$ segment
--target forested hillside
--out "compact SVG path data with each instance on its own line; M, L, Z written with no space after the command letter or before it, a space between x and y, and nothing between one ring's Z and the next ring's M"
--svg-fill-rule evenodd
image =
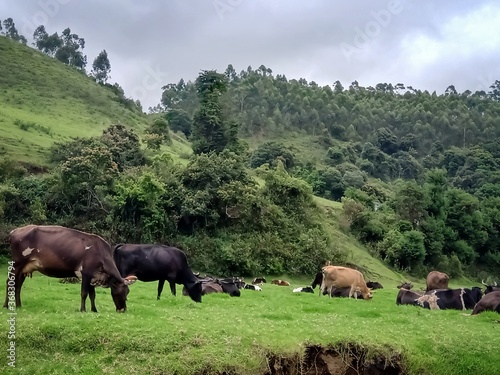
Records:
M225 72L229 90L221 97L224 113L239 125L239 134L250 145L248 166L255 168L265 163L273 165L280 159L290 174L308 182L316 195L343 202L344 210L343 224L371 248L373 252L397 268L425 273L428 267L437 267L456 276L466 271L477 274L477 267L498 271L500 267L499 239L500 221L500 151L500 81L495 81L487 92L483 91L458 93L451 84L441 96L400 84L381 83L374 87L362 87L355 81L346 90L338 80L331 86L321 86L303 79L288 79L282 75L273 75L271 69L262 66L255 70L250 67L238 74L230 64ZM164 113L172 128L196 139L191 133L194 114L198 105L195 84L183 80L165 86L161 104L155 110Z

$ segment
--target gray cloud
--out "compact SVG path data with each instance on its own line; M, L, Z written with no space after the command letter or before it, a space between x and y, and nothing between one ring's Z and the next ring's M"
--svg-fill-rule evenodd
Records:
M126 94L142 101L145 108L158 104L162 85L183 79L194 80L202 69L224 70L231 63L237 71L262 65L272 68L275 74L285 74L289 79L302 77L320 84L330 84L339 79L346 87L354 80L366 86L382 82L403 83L431 91L443 92L448 85L454 84L458 91L482 89L500 77L500 3L490 0L458 3L454 1L422 2L415 0L362 0L348 3L325 0L210 0L143 2L128 0L89 1L65 0L6 0L0 4L1 18L13 17L19 30L29 39L35 26L44 23L48 32L62 31L66 26L85 39L89 65L102 49L107 49L112 67L112 79L124 87Z

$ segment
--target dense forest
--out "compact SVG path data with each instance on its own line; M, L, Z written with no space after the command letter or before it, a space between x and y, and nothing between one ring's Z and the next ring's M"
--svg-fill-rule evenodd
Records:
M424 274L433 267L455 276L499 272L500 266L500 81L494 81L488 91L458 93L451 84L441 96L398 84L381 83L373 87L363 87L354 81L347 89L338 81L331 86L321 86L303 79L288 79L263 66L238 72L230 64L223 74L204 70L194 82L184 80L164 86L160 105L150 109L151 123L142 136L119 123L106 129L100 137L74 139L70 142L53 144L51 151L52 171L41 175L29 175L23 167L9 160L0 160L0 223L3 232L26 223L48 223L76 227L101 234L116 242L156 242L176 244L189 252L196 267L216 273L258 274L312 273L327 259L340 262L344 257L325 228L325 213L315 205L312 194L343 203L341 226L365 244L371 252L392 266L416 274ZM185 167L161 151L170 141L172 132L180 132L191 142L194 153ZM65 29L57 50L44 49L52 37L39 27L34 37L39 50L56 58L66 39L75 53L83 48L81 39ZM92 75L97 83L112 90L122 90L119 86L106 83L111 66L102 53L96 60ZM120 95L132 111L142 107L120 91ZM311 139L309 148L293 146L296 138ZM83 71L87 60L77 54L81 63L74 68Z

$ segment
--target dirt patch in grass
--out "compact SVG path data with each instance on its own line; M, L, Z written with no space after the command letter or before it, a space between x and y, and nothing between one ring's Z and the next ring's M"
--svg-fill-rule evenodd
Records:
M298 354L289 357L285 357L276 355L269 355L267 359L268 365L268 369L263 375L379 375L383 374L392 375L400 375L405 374L402 362L401 354L396 352L388 356L379 354L370 354L368 349L355 344L344 344L331 347L325 347L314 345L308 346L303 357Z

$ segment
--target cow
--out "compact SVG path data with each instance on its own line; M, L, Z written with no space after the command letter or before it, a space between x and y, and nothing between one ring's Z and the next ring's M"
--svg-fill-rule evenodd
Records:
M471 314L472 315L476 315L484 311L494 311L500 314L500 291L493 291L485 294L483 298L476 304Z
M284 280L279 280L275 279L271 281L271 284L274 284L280 286L290 286L290 283L289 282Z
M323 279L320 291L327 291L331 298L332 288L339 288L350 287L349 297L355 296L355 292L358 288L364 299L372 299L372 293L368 288L361 272L350 268L338 266L326 266L322 268Z
M187 257L183 251L177 248L164 245L148 244L119 244L114 246L113 257L117 267L122 275L134 275L141 281L145 282L158 281L158 287L157 300L159 300L162 292L165 281L169 282L171 291L174 296L176 295L175 284L183 284L186 288L191 299L196 302L200 303L202 299L202 287L201 282L194 274L188 264Z
M246 284L243 279L244 278L238 277L231 277L227 278L219 279L219 281L224 282L231 283L231 282L235 284L238 289L243 289Z
M266 281L265 277L257 277L253 279L252 284L254 285L259 284L266 283Z
M222 286L218 283L214 281L204 281L206 282L202 282L202 295L204 295L214 293L223 293L223 291ZM182 290L182 294L185 296L189 296L189 294L185 286L184 286Z
M80 312L86 312L86 297L90 297L92 312L97 312L95 304L95 285L109 287L117 312L126 312L126 302L129 291L129 286L137 280L136 276L129 275L122 277L113 260L111 246L101 237L74 229L58 226L28 225L17 228L10 232L9 239L11 248L14 272L12 277L15 282L14 291L16 307L21 307L21 289L26 277L36 271L50 277L62 278L77 277L81 278L81 301ZM8 295L6 295L5 308L14 303L8 303ZM7 279L7 291L12 290Z
M429 291L424 294L433 296L432 295L436 296L438 308L442 310L447 309L451 309L464 310L473 309L476 304L480 301L483 295L481 288L477 287L470 288L472 289L467 288L453 289L438 289Z
M497 282L494 282L494 285L492 285L486 284L482 279L482 283L486 288L484 292L484 294L488 294L494 291L500 291L500 286L497 286Z
M309 287L302 287L294 288L293 291L294 293L298 293L302 292L307 293L314 293L314 291L312 287L308 286Z
M242 294L241 293L237 285L232 281L217 280L217 281L221 286L224 292L228 294L232 297L238 297Z
M262 288L260 286L251 284L246 284L244 287L244 289L246 289L258 291L262 291Z
M350 292L351 288L349 287L344 287L340 288L332 288L330 295L332 297L351 297L356 299L359 298L363 298L363 296L360 291L359 289L356 289L352 295L353 296L350 296ZM327 294L327 291L324 291L323 294Z
M368 281L366 284L368 288L373 289L383 289L383 285L378 282Z
M321 286L322 284L323 279L323 275L322 271L318 271L316 275L312 283L311 282L311 286L314 290L316 287L317 286ZM320 287L319 295L322 291ZM327 293L322 293L325 294Z
M411 290L413 288L413 284L410 282L402 282L401 284L396 287L399 289L404 289Z
M430 271L426 279L426 292L437 289L448 289L449 276L445 273L444 273L437 271Z

